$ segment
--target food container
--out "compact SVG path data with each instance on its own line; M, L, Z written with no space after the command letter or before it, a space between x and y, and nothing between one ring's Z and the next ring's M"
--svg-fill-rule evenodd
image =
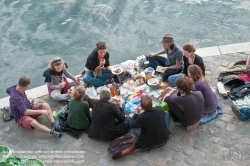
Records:
M146 62L146 56L144 55L140 55L142 56L138 56L136 59L136 60L139 64L139 68L142 69L144 66L144 62Z

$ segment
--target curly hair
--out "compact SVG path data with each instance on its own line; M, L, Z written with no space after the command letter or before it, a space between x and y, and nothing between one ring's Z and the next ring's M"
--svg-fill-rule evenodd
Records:
M50 69L55 71L55 66L58 66L62 64L66 64L65 63L61 57L56 57L54 58L50 61L49 66Z
M203 76L201 68L197 65L195 64L191 65L188 67L188 70L190 77L193 81L195 83L199 80L200 80L206 83L209 83L208 79L207 79Z
M80 87L75 88L73 94L73 98L76 100L81 100L85 95L85 88L82 86L78 86Z
M188 94L192 91L193 87L193 81L188 77L181 77L177 79L175 83L175 84L177 87L179 89L185 93Z

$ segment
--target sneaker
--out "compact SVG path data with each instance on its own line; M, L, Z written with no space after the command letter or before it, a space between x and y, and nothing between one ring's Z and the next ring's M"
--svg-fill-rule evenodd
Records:
M50 134L51 134L56 137L59 138L63 137L62 136L62 134L56 131L54 131L53 128L50 132Z
M63 128L61 127L62 126L56 125L52 128L56 131L58 131L58 132L63 130Z

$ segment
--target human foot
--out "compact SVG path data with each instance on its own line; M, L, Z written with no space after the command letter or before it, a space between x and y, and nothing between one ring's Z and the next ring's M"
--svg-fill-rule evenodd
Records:
M191 131L195 130L198 125L199 125L200 121L196 122L196 123L192 125L187 127L188 132L189 131Z

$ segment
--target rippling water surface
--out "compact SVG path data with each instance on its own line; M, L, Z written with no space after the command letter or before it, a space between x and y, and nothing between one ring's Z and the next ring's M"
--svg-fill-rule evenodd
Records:
M69 64L69 71L75 75L83 68L88 55L93 49L97 40L103 40L107 42L108 47L111 57L111 64L115 64L128 59L135 59L135 57L152 51L157 51L162 48L158 40L165 34L170 33L174 35L176 43L181 46L187 42L193 42L198 48L212 46L230 44L242 42L249 42L250 12L250 1L246 0L155 0L142 1L140 0L128 1L104 0L36 0L0 0L0 45L1 43L0 62L1 75L0 84L0 97L6 97L5 91L6 87L16 83L22 75L28 75L32 78L31 88L44 84L42 74L47 67L50 60L57 55L63 57L65 61Z

